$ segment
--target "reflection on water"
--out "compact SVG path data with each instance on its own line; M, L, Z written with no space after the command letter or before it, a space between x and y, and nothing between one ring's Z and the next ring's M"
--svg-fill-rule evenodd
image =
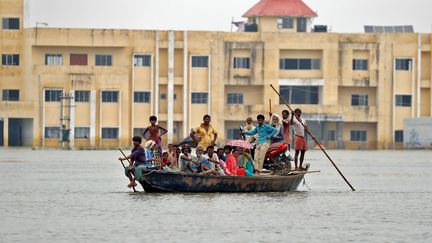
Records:
M126 186L128 182L124 176L121 164L116 159L119 155L117 151L52 151L0 150L0 233L2 242L19 241L43 242L50 241L99 241L122 242L128 241L211 242L217 241L232 242L262 241L329 242L361 241L372 242L394 241L411 242L430 242L432 238L431 230L432 194L432 152L424 151L403 152L399 151L330 151L330 155L357 191L353 193L320 151L308 151L306 157L314 169L320 169L321 173L306 175L306 184L311 190L301 184L298 192L274 193L229 194L219 193L200 194L186 193L133 193Z

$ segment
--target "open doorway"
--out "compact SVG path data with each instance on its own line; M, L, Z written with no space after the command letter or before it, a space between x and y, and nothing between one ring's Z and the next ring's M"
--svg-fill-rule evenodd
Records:
M9 146L24 146L28 147L29 146L33 146L33 119L29 118L9 118L8 137Z

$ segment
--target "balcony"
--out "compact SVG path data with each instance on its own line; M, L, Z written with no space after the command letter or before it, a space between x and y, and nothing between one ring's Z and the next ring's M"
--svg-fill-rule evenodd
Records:
M224 113L225 120L230 121L245 121L247 117L251 116L251 117L255 118L257 114L265 114L264 107L264 105L260 104L256 104L258 105L225 105L225 115Z
M173 116L173 121L184 121L183 113L174 113ZM168 114L166 113L159 113L158 118L159 121L167 121L168 119Z
M377 83L376 80L363 79L360 79L356 80L342 80L341 86L356 87L377 87Z
M174 77L174 85L183 85L183 77ZM159 77L159 85L167 85L168 83L168 78L166 77Z
M431 80L421 80L421 82L420 87L423 88L430 88L431 86Z
M57 74L61 75L68 74L93 74L91 75L99 74L108 75L106 74L121 75L129 75L130 67L126 66L102 66L86 65L82 66L76 65L63 65L59 66L43 65L34 65L34 73L43 75L44 74L50 74L48 75Z
M7 115L8 117L21 118L34 117L34 113L35 109L38 105L38 103L37 102L29 101L0 101L0 106L3 114Z
M129 45L129 36L130 32L129 30L111 29L83 29L61 28L34 28L30 30L34 32L30 36L34 36L34 45L39 46L63 46L94 47L125 47Z
M340 108L340 112L343 116L344 123L345 122L377 122L378 120L378 116L377 107L375 106L355 107L351 106L341 106Z

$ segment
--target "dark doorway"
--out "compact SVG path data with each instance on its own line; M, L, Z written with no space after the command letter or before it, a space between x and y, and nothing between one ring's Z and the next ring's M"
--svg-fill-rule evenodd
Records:
M2 120L0 120L0 146L4 146L4 141L3 143L4 139L4 121Z
M21 118L9 118L8 137L9 146L33 146L33 119Z

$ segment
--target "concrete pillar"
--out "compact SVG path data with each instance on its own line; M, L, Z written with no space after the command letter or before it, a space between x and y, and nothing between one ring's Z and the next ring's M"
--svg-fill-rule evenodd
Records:
M321 143L324 142L325 147L328 147L328 121L323 121L322 123L321 121L321 126L322 130L321 128L322 136L322 141L320 141Z
M187 80L188 74L188 40L187 36L188 32L184 30L184 45L183 49L184 57L183 55L184 60L183 75L183 138L186 138L188 135L188 115L187 117L188 111L188 101L189 101Z
M95 147L96 143L96 120L96 90L91 90L90 93L90 147Z
M121 90L119 90L118 93L118 128L118 143L121 148L122 143L122 139L128 140L130 136L126 135L123 136L122 131L122 103Z
M69 126L70 132L70 144L69 142L70 148L74 148L74 140L75 116L75 96L74 98L75 91L73 90L70 91L70 96L73 97L70 101L70 112L69 116L70 120Z
M9 119L6 115L6 117L4 117L4 129L3 133L4 137L3 142L3 147L6 148L9 146L9 140L8 142L9 135L9 131L8 133L9 127Z
M344 134L343 123L342 121L338 121L336 124L336 148L339 149L344 149L343 132Z
M155 44L156 42L155 50L156 54L155 52L155 87L153 96L154 100L154 111L153 115L158 116L159 112L159 31L156 31L155 33L156 37Z
M174 109L173 104L174 106L174 31L169 31L168 50L168 78L167 99L167 110L168 112L167 117L168 143L172 143L173 137L173 125Z

